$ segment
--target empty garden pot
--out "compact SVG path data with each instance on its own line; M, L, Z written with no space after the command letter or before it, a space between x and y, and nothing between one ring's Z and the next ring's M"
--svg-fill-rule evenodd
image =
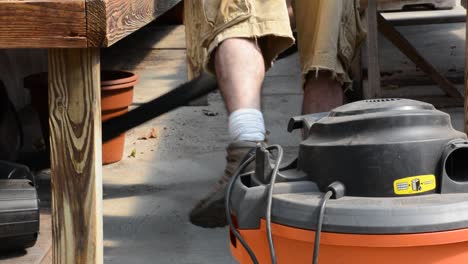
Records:
M102 120L103 122L114 117L127 113L129 107L133 101L133 88L136 84L138 80L137 75L133 73L124 71L106 71L101 73L101 100ZM113 139L103 143L103 147L102 151L103 155L103 164L109 164L122 160L125 141L125 134L121 134L121 135Z
M102 120L103 122L114 117L121 115L127 112L129 107L133 101L133 89L138 81L138 76L132 72L122 71L101 71L101 102ZM24 79L25 88L29 90L31 95L31 103L38 113L42 129L43 137L49 151L49 127L48 82L47 73L40 73L29 76ZM122 160L125 141L125 134L122 134L117 137L107 142L103 142L102 149L102 158L103 164L110 164Z

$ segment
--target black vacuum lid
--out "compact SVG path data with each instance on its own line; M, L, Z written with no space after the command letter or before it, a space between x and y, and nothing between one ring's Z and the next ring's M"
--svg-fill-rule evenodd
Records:
M344 116L364 114L381 112L402 111L412 111L431 110L435 110L435 107L433 105L423 102L408 99L392 98L384 98L382 99L373 99L360 101L344 105L336 108L332 110L330 116Z
M466 139L466 135L453 129L449 115L434 108L431 104L407 99L374 99L355 102L334 109L327 115L313 122L305 116L310 127L308 136L300 145L298 159L298 169L306 173L311 180L317 183L321 191L325 190L328 185L335 181L339 181L345 184L348 195L367 197L399 197L403 195L415 195L435 193L440 185L440 166L442 153L448 142L457 139ZM412 180L419 180L419 183L412 183Z

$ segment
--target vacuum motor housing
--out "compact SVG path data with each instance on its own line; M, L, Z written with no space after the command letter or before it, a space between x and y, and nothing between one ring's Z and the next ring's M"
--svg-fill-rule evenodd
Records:
M449 115L437 110L431 104L405 99L376 99L356 102L339 107L330 112L291 118L288 130L303 129L307 138L300 144L297 165L284 170L278 175L272 202L273 235L276 239L278 253L280 259L288 255L301 256L305 259L295 258L296 263L309 263L312 256L313 236L322 199L329 185L337 180L346 187L346 195L342 198L328 202L322 228L325 247L320 256L326 263L393 263L407 257L413 259L411 263L427 263L433 257L441 259L440 263L463 263L455 261L468 261L468 149L466 134L453 129ZM239 230L259 252L268 253L264 227L267 189L271 176L271 161L263 150L257 148L256 173L241 176L235 184L231 200L233 213ZM232 253L243 264L242 256L247 256L232 236ZM334 252L347 252L348 258L337 258ZM367 262L366 258L379 252L384 255ZM424 256L419 256L421 247L426 247L427 251ZM288 251L280 245L290 249L289 254L281 254ZM421 235L426 236L427 240L421 239ZM310 250L301 252L301 248ZM264 260L269 260L267 253Z
M352 196L377 197L397 197L405 194L435 193L443 178L443 167L444 163L441 159L444 149L453 147L448 143L454 140L460 141L463 148L466 135L453 129L449 115L437 110L430 104L415 101L399 99L373 99L345 105L334 109L329 116L320 119L310 127L308 138L300 144L298 169L305 172L323 190L334 181L339 181L345 184L347 195ZM459 184L464 185L464 191L468 191L468 174L465 174L467 182ZM295 122L307 122L297 117Z
M27 167L22 165L3 161L0 161L0 251L24 249L33 246L37 240L39 229L39 202L33 176Z

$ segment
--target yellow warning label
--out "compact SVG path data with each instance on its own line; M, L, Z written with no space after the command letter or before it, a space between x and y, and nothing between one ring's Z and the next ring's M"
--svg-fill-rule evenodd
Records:
M436 189L436 181L434 175L421 175L419 176L414 176L396 180L394 182L394 190L395 194L400 195L408 195L421 193L430 191Z

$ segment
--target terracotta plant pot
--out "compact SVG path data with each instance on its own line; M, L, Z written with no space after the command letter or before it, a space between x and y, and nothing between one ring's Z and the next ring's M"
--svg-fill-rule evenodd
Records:
M133 103L133 87L137 84L138 78L136 74L130 72L120 71L107 71L101 73L101 99L102 121L105 121L128 112L128 107ZM120 136L107 142L103 143L102 155L103 164L108 164L117 162L122 159L123 155L125 140L125 134L121 134Z
M123 71L103 71L101 74L101 100L102 122L128 112L128 107L133 103L133 89L138 81L138 76L134 73ZM48 78L47 73L40 73L29 76L24 79L24 87L29 90L31 95L31 103L38 113L42 131L47 150L49 151L49 122L48 95ZM103 164L110 164L122 160L125 141L125 133L110 141L102 144L102 158Z

